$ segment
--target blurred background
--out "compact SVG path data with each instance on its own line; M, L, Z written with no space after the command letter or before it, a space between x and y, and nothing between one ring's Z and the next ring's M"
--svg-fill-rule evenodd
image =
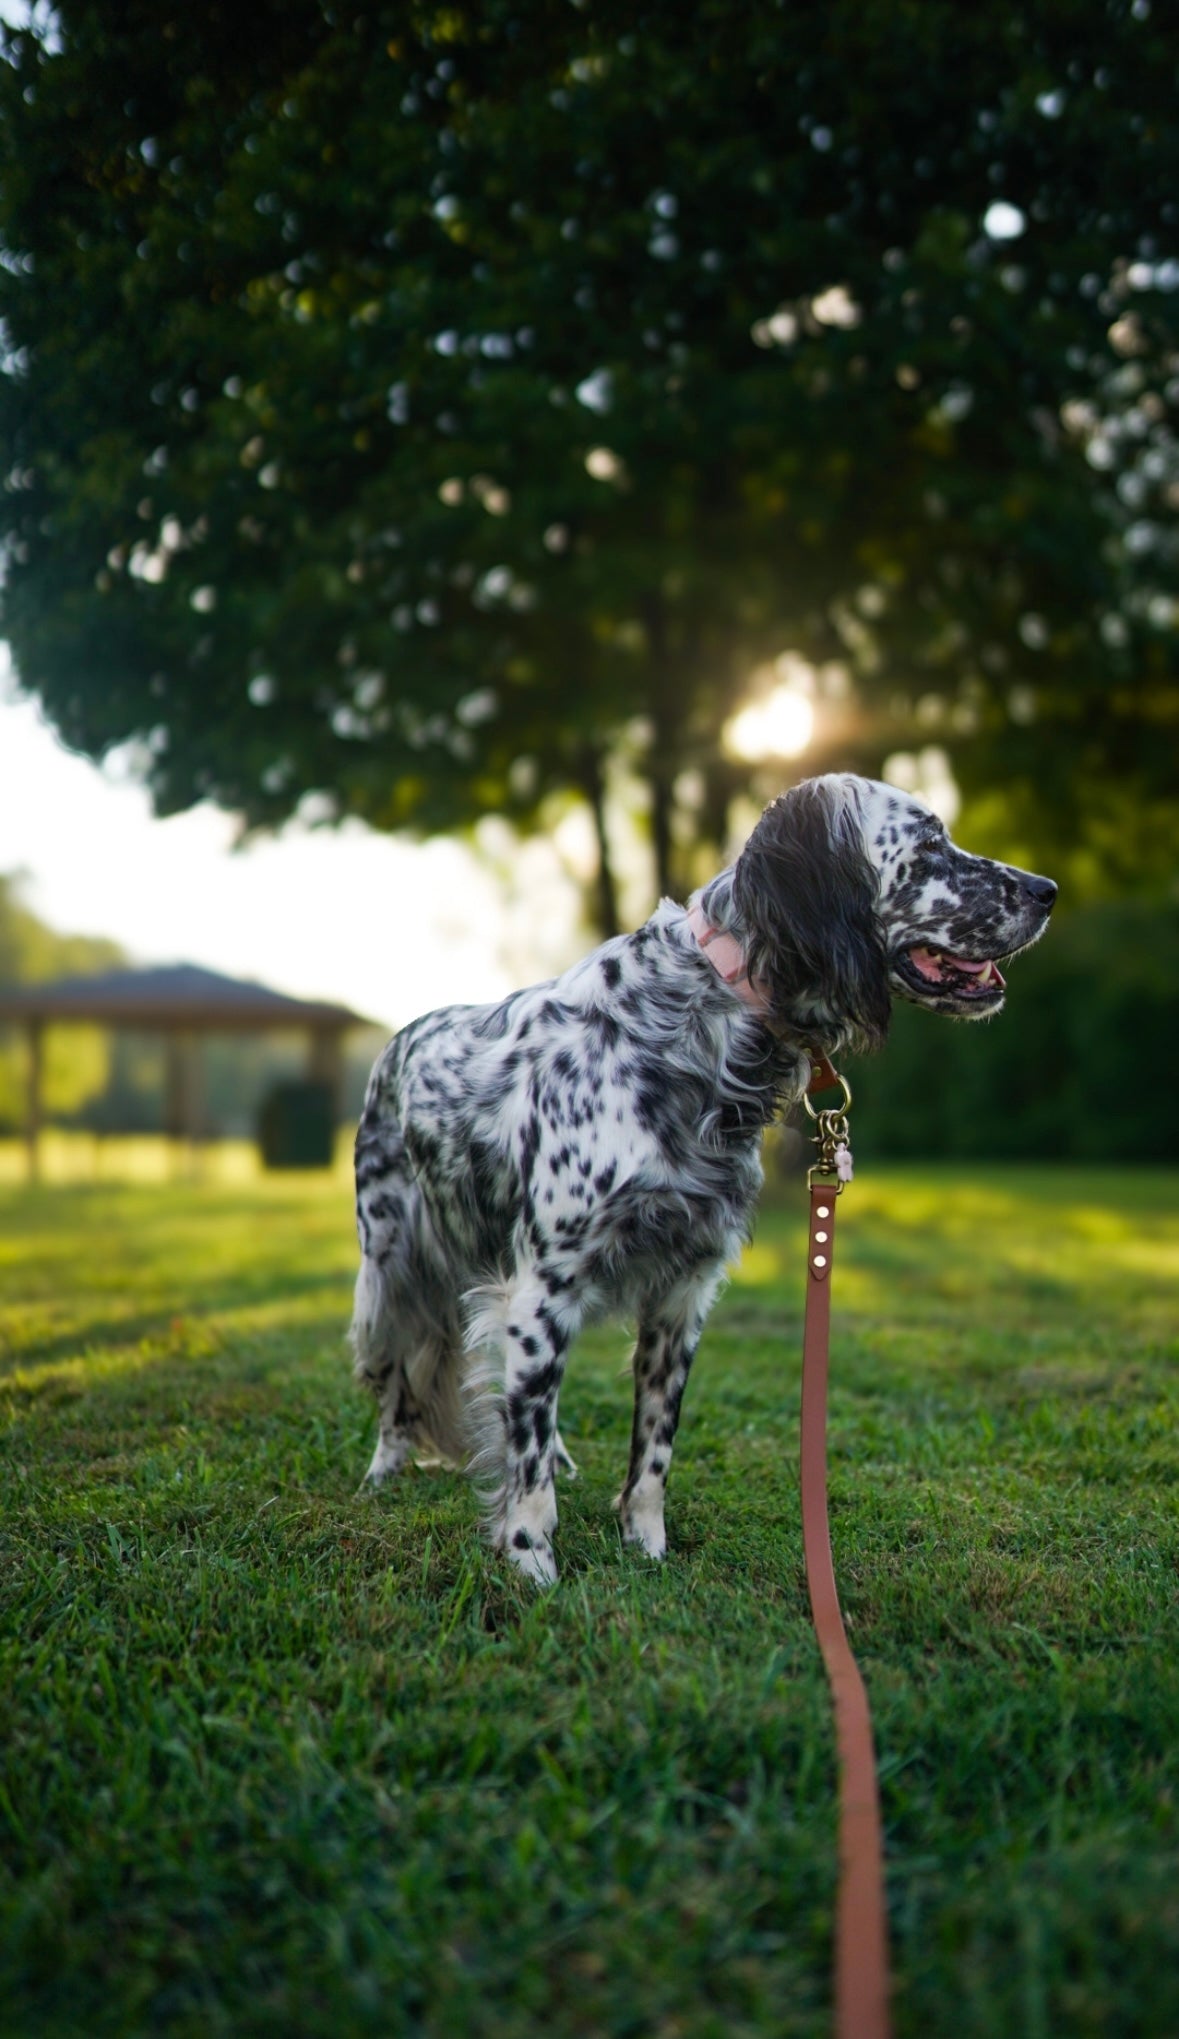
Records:
M179 963L345 1010L331 1112L346 1126L384 1033L440 1001L485 999L548 973L720 867L771 795L813 771L857 769L920 792L969 847L1051 873L1063 887L1049 939L1012 970L1008 1013L995 1025L953 1028L901 1009L886 1056L853 1074L863 1154L1177 1160L1179 1105L1163 1079L1179 989L1179 445L1179 135L1174 26L1151 0L1070 0L1026 7L832 0L830 5L489 0L463 6L69 0L55 7L0 6L0 633L0 1173L25 1169L33 1063L46 1172L119 1166L120 1139L252 1140L266 1101L326 1079L299 1022L248 1032L33 1021L37 986Z

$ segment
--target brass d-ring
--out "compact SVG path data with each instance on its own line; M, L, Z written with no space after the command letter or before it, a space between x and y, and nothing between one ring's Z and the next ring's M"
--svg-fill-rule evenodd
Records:
M841 1074L837 1074L837 1080L842 1089L843 1095L842 1105L834 1108L845 1114L852 1104L852 1094L850 1086L846 1078ZM817 1121L822 1114L815 1110L811 1103L809 1094L804 1093L803 1098L804 1106L808 1116L813 1120Z

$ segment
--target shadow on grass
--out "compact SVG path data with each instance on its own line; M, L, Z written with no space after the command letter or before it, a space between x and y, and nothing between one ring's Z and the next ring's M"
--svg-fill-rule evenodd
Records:
M208 1329L220 1337L227 1334L221 1320L265 1309L272 1328L280 1328L284 1313L302 1337L310 1323L295 1310L283 1310L303 1297L322 1296L332 1279L320 1273L294 1274L284 1270L279 1278L260 1271L242 1279L205 1286L199 1303L178 1296L172 1304L136 1313L87 1316L78 1328L9 1338L0 1333L0 1383L12 1372L108 1352L131 1351L144 1346L158 1347L161 1359L184 1347L185 1340ZM342 1340L347 1330L350 1302L346 1289L341 1291L340 1308L330 1320ZM275 1290L283 1301L275 1308Z

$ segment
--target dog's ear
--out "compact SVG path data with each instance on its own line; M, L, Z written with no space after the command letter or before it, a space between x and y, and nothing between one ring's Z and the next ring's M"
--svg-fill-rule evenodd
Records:
M773 802L766 810L738 860L733 883L751 977L765 985L775 1014L794 1028L830 1035L832 1029L866 1047L880 1046L888 1029L890 1005L886 952L876 913L878 890L876 874L865 853L858 809L845 780L807 780Z

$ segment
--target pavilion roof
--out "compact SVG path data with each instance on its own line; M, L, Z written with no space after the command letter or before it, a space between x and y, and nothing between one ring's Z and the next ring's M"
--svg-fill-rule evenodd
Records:
M380 1024L342 1005L293 997L251 980L236 979L197 965L182 963L135 969L122 969L0 989L0 1022L75 1021L149 1030L231 1031L294 1028L333 1032Z

